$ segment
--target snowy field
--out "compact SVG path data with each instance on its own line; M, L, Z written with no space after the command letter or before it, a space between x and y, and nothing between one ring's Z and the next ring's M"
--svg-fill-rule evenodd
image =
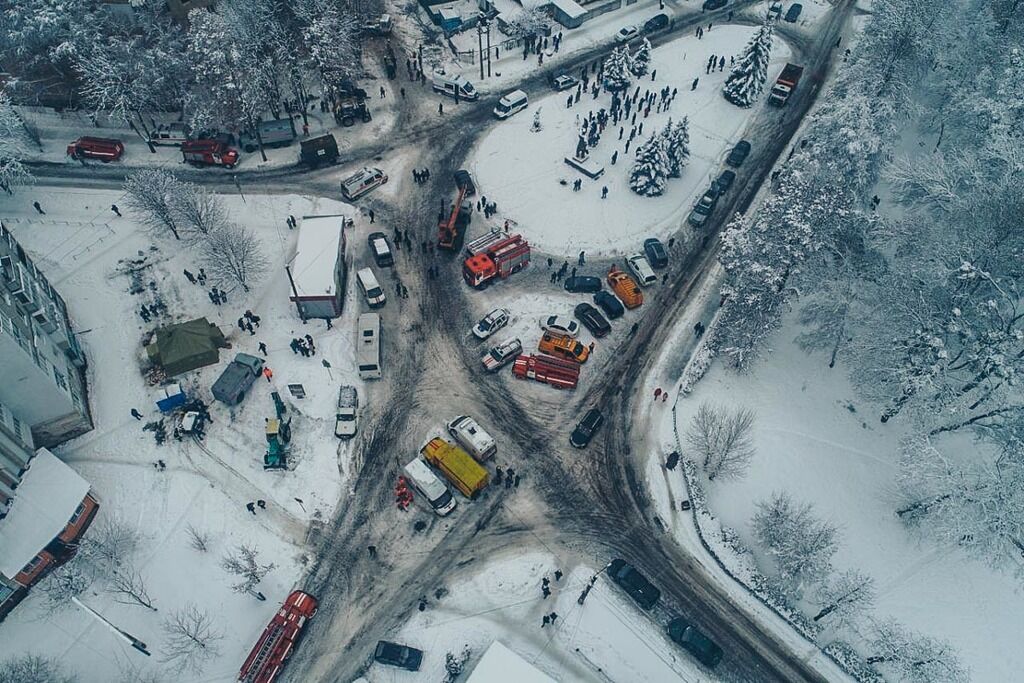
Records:
M109 207L124 200L119 193L37 187L0 202L4 221L65 298L89 361L89 391L96 429L54 451L90 482L101 503L97 526L112 517L138 528L143 533L134 561L159 612L118 604L99 582L82 597L83 602L148 643L155 656L147 664L159 669L163 643L162 618L189 601L209 611L224 639L217 644L221 655L208 665L201 680L230 680L268 619L293 586L306 560L304 542L309 524L328 519L342 494L351 460L352 442L339 442L333 434L337 386L342 383L357 384L363 407L369 402L355 372L352 347L354 319L360 307L350 290L344 314L328 332L322 320L303 325L287 300L288 285L283 265L291 256L297 234L286 229L285 217L319 213L357 214L353 208L337 202L294 196L224 196L233 218L256 231L272 264L266 278L247 295L232 291L227 306L213 306L204 288L188 283L181 270L199 271L188 251L169 240L157 240L141 230L129 212L119 219ZM220 363L183 376L183 384L209 402L209 386L239 350L259 356L258 342L266 343L273 384L259 377L241 405L231 409L216 401L211 407L213 422L202 445L170 439L161 447L142 425L158 418L152 396L139 371L145 353L140 343L146 326L136 311L157 297L167 305L167 314L157 318L160 324L205 316L220 327L233 347L221 350ZM57 656L86 683L116 681L125 661L138 661L138 656L97 622L74 607L48 614L39 588L0 625L0 657L27 650ZM275 416L270 390L279 391L294 419L291 466L288 471L263 471L264 418ZM258 585L267 602L231 592L232 578L219 566L223 554L243 542L257 547L261 562L278 566ZM141 274L144 293L129 295L129 277L122 271L123 261L145 255L149 265ZM308 333L314 337L318 354L310 359L291 353L289 340ZM239 330L235 320L248 308L263 319L254 336ZM202 554L189 547L188 526L210 535L210 552ZM364 242L368 223L359 217L348 242L357 250ZM307 397L293 398L285 385L302 383ZM244 505L262 498L268 507L250 515ZM30 204L38 196L46 213L39 216ZM130 417L132 407L145 414L142 423ZM165 461L167 470L156 470L157 460Z
M813 503L818 514L839 527L840 544L834 562L836 572L856 567L874 578L878 592L873 613L876 618L893 617L917 632L950 641L976 681L1014 681L1023 663L1019 646L1020 613L1024 603L1013 577L995 571L957 551L919 540L895 517L893 492L900 427L894 424L880 425L876 413L857 399L840 363L831 371L824 356L807 356L792 340L799 330L790 322L771 341L772 355L748 375L737 375L715 364L690 395L678 399L678 429L682 435L703 400L756 411L755 442L757 453L744 479L705 485L709 506L723 524L737 530L743 543L753 550L760 568L769 574L771 565L756 549L750 526L756 503L781 490L791 493L797 501ZM686 495L681 473L663 470L665 454L674 449L671 411L666 411L654 425L654 439L648 475L654 497L682 544L698 547L689 516L672 511ZM818 611L805 604L805 615Z
M482 194L498 205L497 224L509 219L538 250L555 254L574 254L580 250L611 255L636 252L646 237L664 237L675 231L707 184L722 171L722 162L733 144L743 136L743 128L767 98L751 109L741 109L724 100L720 91L730 68L707 75L704 68L711 54L729 57L740 53L755 30L747 26L723 25L706 32L702 40L689 36L654 50L651 65L657 80L645 76L628 88L630 94L639 84L642 96L646 89L678 88L678 95L668 111L637 117L644 129L625 154L624 147L631 125L626 125L622 142L610 121L599 144L591 150L591 162L605 166L605 174L593 181L563 162L575 152L579 122L590 113L609 106L611 96L603 91L596 100L585 92L579 102L566 109L566 99L574 90L547 96L497 126L478 144L470 162ZM670 180L666 193L659 197L641 197L627 187L632 155L638 145L654 131L660 131L669 119L678 120L685 115L689 119L690 161L681 178ZM784 42L775 38L769 76L776 74L791 52ZM542 131L531 131L536 111L540 111ZM572 192L572 184L578 177L583 180L581 192ZM608 199L601 200L602 187L608 187ZM609 161L616 150L619 156L614 167ZM690 90L694 78L700 78L696 91Z
M655 623L605 576L601 574L582 607L576 600L596 569L584 566L566 567L546 552L532 552L493 558L474 574L445 587L448 592L438 600L429 595L427 610L414 613L407 623L386 638L424 650L424 662L419 672L412 673L374 663L364 675L372 683L393 683L443 679L446 652L458 654L466 647L472 652L465 669L471 670L488 646L496 639L561 683L592 682L668 683L675 681L710 681L717 680L665 636L661 625ZM551 582L552 596L546 601L541 594L541 581L546 575ZM542 627L542 617L554 611L558 616L553 626ZM557 583L554 579L555 568L566 573Z

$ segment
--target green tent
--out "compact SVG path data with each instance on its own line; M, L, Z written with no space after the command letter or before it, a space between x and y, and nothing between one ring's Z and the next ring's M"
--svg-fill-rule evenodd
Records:
M160 328L155 332L154 341L146 347L147 353L152 361L163 368L167 376L175 376L192 370L219 362L219 348L224 348L228 346L224 336L217 326L204 317Z

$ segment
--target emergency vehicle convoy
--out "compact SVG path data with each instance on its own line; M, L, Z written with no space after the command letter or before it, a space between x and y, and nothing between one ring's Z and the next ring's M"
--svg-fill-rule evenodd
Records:
M292 653L307 623L317 612L318 601L311 595L302 591L296 590L291 593L265 629L249 654L240 670L238 679L239 683L270 683L276 679L285 663Z

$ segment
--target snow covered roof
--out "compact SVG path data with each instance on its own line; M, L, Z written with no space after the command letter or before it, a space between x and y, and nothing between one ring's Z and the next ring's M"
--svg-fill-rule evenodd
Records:
M554 679L545 674L498 641L494 641L487 650L468 678L466 683L557 683Z
M45 448L40 448L32 459L13 500L9 514L0 523L0 574L12 578L18 573L47 545L63 531L90 489L90 484Z
M587 14L588 10L573 0L549 0L549 3L557 8L570 18L575 19Z
M333 216L304 216L301 221L296 254L292 267L292 276L299 298L334 296L336 292L336 271L345 220L345 216L335 215Z

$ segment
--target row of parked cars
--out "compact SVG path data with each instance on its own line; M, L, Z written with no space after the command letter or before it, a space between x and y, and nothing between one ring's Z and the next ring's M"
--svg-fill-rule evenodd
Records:
M733 185L736 177L735 171L725 168L717 178L712 181L708 189L701 197L695 205L688 218L688 222L695 227L700 227L704 225L717 205L719 198L727 192ZM751 152L751 144L745 140L741 140L732 149L726 159L725 163L734 168L740 168Z

